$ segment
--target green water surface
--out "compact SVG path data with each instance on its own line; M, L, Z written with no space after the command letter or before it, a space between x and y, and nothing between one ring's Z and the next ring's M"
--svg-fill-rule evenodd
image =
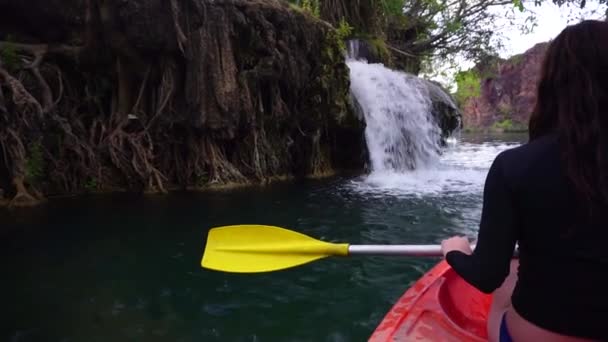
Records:
M522 139L513 137L490 138L478 137L465 138L466 148L457 147L448 157L449 172L469 172L471 178L458 179L435 192L415 188L376 189L359 178L340 178L207 193L176 193L166 196L113 195L55 199L39 208L26 211L0 212L0 223L3 233L0 248L2 318L0 322L0 341L335 341L365 341L399 296L438 259L399 257L366 257L330 258L281 272L253 275L228 274L206 270L199 266L208 229L215 226L252 223L282 226L328 241L370 244L435 243L452 234L474 235L481 206L481 186L489 165L480 156L489 160L500 150ZM435 183L431 177L428 185Z

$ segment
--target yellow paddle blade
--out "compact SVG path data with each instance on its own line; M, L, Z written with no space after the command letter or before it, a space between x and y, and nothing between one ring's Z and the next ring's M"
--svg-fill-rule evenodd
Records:
M333 255L342 256L348 255L348 244L336 244L320 241L305 235L279 227L259 225L237 225L214 228L209 231L207 242L201 263L202 267L225 272L246 273L267 272L290 268Z

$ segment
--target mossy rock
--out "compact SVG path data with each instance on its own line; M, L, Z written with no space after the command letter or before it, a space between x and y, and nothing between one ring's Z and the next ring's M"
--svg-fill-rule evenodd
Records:
M352 56L358 59L363 59L371 63L381 63L389 67L393 65L390 52L385 41L383 39L376 37L359 37L352 40L355 41L359 44L357 56Z

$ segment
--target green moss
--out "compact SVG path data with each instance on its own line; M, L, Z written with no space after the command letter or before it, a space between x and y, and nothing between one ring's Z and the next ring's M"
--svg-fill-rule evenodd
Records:
M210 180L208 175L207 172L203 172L205 173L196 176L196 186L200 188L201 188L208 184Z
M384 64L391 67L391 54L388 48L386 41L382 38L370 34L364 33L353 33L352 37L366 42L370 49L371 54L375 56Z
M301 7L299 6L295 3L291 1L289 3L289 7L294 10L298 11L302 11Z
M388 61L390 58L390 53L387 46L386 42L382 39L378 38L372 38L374 39L369 39L368 42L373 50L373 52L380 60L384 61Z
M526 132L528 128L524 125L520 123L516 122L514 122L510 119L505 119L494 123L491 127L492 132L493 131L500 132Z
M36 184L42 179L44 170L44 161L42 149L40 142L32 142L28 147L28 158L26 159L25 172L25 179L28 183L32 184Z
M321 46L321 55L320 72L311 86L319 96L317 106L323 113L332 113L336 121L341 122L347 116L349 91L348 88L349 81L348 76L348 70L344 62L344 53L345 49L344 38L345 34L350 33L352 30L343 28L342 30L327 30ZM345 27L346 25L340 25Z
M523 12L525 9L524 5L522 0L513 0L512 2L515 7L521 12Z
M317 18L321 17L320 16L320 0L288 0L289 4L291 8L301 12L307 13Z
M96 178L88 178L84 185L85 190L89 192L92 192L98 189L99 184Z
M6 40L6 44L0 51L0 59L1 63L8 71L13 72L20 68L20 63L19 58L16 47L11 43L13 39L9 35Z
M492 128L498 130L502 130L506 131L512 128L513 124L511 120L512 119L506 119L499 122L495 122Z
M473 70L463 71L459 72L456 76L456 80L457 90L455 94L456 101L461 108L465 104L468 99L479 97L481 93L481 89L480 84L481 80L478 74Z
M404 1L402 0L383 0L379 2L379 3L383 12L384 13L392 16L403 17L404 17L403 13Z
M336 30L336 38L338 41L338 45L342 51L346 51L346 49L345 40L349 38L351 35L353 31L353 27L343 18L341 18L338 28Z
M522 63L524 58L524 55L522 54L518 54L520 55L515 55L510 58L509 57L509 62L514 65L516 66Z
M320 17L320 0L289 0L290 5L295 9L300 9L318 18Z
M486 128L480 127L464 127L462 130L463 133L523 133L528 131L527 127L523 124L517 122L513 122L509 119L505 120L502 120L493 124L492 126Z

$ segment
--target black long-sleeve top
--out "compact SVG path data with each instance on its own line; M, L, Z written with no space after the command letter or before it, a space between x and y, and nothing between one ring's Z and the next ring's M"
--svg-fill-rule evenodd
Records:
M560 161L559 146L556 135L547 135L522 146L502 152L494 161L487 176L484 192L483 207L476 248L471 256L458 251L449 252L446 257L447 261L458 274L473 286L486 293L490 293L500 286L508 274L510 262L517 242L520 261L517 283L512 296L512 306L520 315L533 324L560 334L597 339L608 342L608 207L596 209L591 217L574 194Z

